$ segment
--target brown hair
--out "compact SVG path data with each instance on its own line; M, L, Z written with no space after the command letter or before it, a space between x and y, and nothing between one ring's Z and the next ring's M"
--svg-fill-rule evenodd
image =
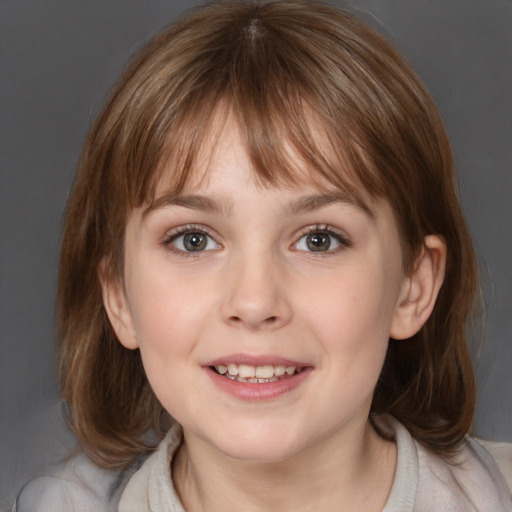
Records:
M405 271L410 273L427 234L442 235L448 247L446 278L432 316L418 334L406 341L391 340L372 406L372 414L390 412L421 442L442 454L454 448L471 426L476 386L464 331L477 289L477 270L470 237L456 196L452 153L441 119L425 88L401 57L381 36L350 14L319 3L288 0L259 4L252 2L221 2L194 12L153 39L130 64L88 136L65 216L57 300L61 387L71 426L90 458L102 467L121 468L153 446L144 435L153 429L160 438L169 426L169 419L147 382L139 352L126 350L116 338L103 307L98 271L101 263L112 278L122 279L124 229L131 210L152 200L165 163L173 162L171 185L177 192L185 186L213 115L221 102L228 106L238 122L256 175L266 183L297 180L286 149L291 147L318 175L361 199L360 187L372 196L387 198L393 210L402 239ZM313 134L311 116L322 129L322 140Z

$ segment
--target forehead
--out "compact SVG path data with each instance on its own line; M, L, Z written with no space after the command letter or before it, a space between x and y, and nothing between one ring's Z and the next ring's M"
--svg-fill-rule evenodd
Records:
M209 128L198 149L189 159L189 167L185 175L172 158L168 158L162 167L149 208L168 197L187 196L210 192L214 189L223 190L225 194L236 196L241 187L253 186L263 189L279 189L288 196L303 195L323 197L320 201L328 201L334 197L356 205L370 214L373 198L358 179L347 161L341 161L331 148L329 138L316 119L312 116L304 121L308 126L316 148L314 158L307 158L304 151L283 134L279 141L274 141L271 153L262 153L262 148L251 145L252 140L248 141L238 120L229 108L219 107L212 117Z

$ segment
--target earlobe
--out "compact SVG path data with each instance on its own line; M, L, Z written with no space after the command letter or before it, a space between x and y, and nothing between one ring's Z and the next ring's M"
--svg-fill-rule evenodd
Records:
M417 333L428 319L434 308L440 290L444 280L446 261L446 244L440 236L430 235L424 239L424 246L418 259L413 273L406 279L391 326L390 337L394 339L407 339Z
M99 270L99 277L101 282L103 303L111 324L118 338L122 345L129 349L134 349L138 348L138 341L136 336L131 313L128 305L123 287L118 278L114 278L104 271L104 266L102 263Z

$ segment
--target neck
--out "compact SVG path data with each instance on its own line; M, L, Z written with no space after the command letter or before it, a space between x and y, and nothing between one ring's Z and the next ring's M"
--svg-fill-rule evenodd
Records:
M173 462L173 474L174 484L186 511L198 511L222 510L226 512L243 509L248 512L256 512L272 510L288 510L315 511L322 510L381 511L385 504L391 488L396 464L396 448L394 443L382 439L368 422L359 435L346 437L338 433L285 461L268 463L240 461L215 451L211 446L185 432L184 441Z

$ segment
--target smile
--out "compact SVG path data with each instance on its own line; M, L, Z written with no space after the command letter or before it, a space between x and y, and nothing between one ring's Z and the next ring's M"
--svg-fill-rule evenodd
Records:
M275 382L289 378L301 372L303 368L296 368L295 366L275 365L252 366L245 364L240 364L230 363L226 365L221 364L209 367L216 373L231 380L246 383L257 383L261 384Z

